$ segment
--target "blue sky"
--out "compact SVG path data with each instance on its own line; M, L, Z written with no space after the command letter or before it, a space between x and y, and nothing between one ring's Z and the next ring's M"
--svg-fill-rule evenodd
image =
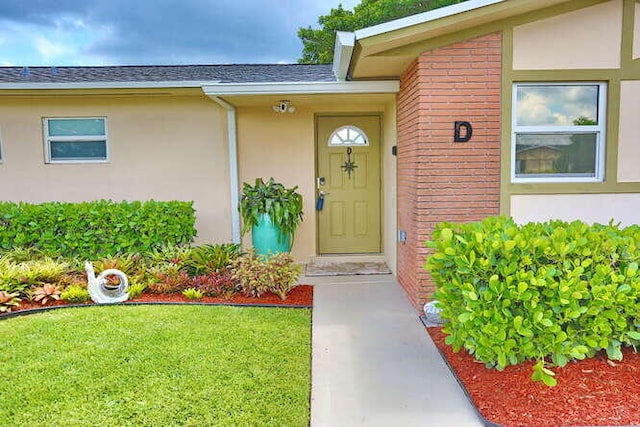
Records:
M83 65L276 63L294 63L300 55L302 46L297 36L298 27L317 26L317 18L340 4L346 9L352 9L360 0L0 0L0 66Z

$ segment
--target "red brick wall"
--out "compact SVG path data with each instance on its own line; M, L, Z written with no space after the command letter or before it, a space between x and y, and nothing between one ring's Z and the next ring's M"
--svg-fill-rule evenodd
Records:
M502 36L496 33L426 52L410 65L401 77L401 87L398 100L398 228L407 232L407 241L398 245L398 280L418 310L428 300L434 289L431 279L423 267L428 252L423 243L430 238L434 225L442 221L457 222L473 221L499 214L500 154L501 119L500 108ZM467 143L453 143L454 123L458 120L469 121L473 127L473 138Z

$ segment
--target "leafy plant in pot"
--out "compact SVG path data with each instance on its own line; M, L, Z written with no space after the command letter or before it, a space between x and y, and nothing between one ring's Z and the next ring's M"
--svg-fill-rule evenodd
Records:
M243 222L242 235L251 229L252 233L252 243L257 255L267 255L282 252L290 252L295 232L303 217L303 206L302 197L297 191L297 186L288 189L271 178L265 183L262 178L257 178L253 186L247 183L243 183L243 190L239 205L239 209Z

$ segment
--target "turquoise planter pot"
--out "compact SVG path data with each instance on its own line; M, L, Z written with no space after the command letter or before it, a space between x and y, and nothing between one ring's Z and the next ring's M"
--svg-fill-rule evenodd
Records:
M289 252L291 249L291 236L284 236L277 227L273 224L269 215L263 214L257 224L252 227L252 244L255 251L258 255L268 255L283 252Z

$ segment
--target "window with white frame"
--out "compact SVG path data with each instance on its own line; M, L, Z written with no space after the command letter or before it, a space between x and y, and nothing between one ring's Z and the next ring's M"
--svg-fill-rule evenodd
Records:
M602 181L604 176L606 83L521 83L514 85L513 102L512 177L513 182L577 182Z
M92 117L88 118L44 118L45 159L47 163L71 163L104 162L108 161L106 118L99 118Z

